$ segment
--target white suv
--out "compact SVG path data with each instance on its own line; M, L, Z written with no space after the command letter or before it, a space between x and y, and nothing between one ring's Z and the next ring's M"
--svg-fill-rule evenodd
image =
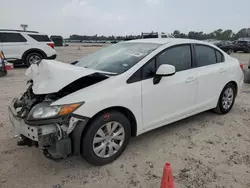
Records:
M49 38L46 34L42 34L34 31L24 31L26 32L19 30L4 30L0 29L0 51L4 51L3 52L7 60L10 62L29 65L38 60L43 59L55 59L56 57L56 52L54 49L54 44Z

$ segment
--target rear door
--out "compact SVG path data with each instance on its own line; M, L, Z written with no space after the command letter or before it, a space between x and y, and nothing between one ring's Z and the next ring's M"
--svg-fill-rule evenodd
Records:
M212 47L205 45L196 44L195 47L196 59L196 63L195 68L198 73L198 84L197 97L196 101L195 108L198 111L202 111L210 109L216 107L219 96L222 90L226 83L227 79L228 64L224 62L224 55L216 49Z
M27 43L27 41L20 33L2 32L0 34L1 46L1 50L3 51L6 58L7 59L11 59L15 60L17 59L21 59L24 51L25 51Z

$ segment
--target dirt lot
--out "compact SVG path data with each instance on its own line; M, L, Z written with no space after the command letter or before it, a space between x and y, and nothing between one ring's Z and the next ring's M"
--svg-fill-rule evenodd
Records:
M6 77L0 78L0 188L11 188L15 187L22 188L50 188L54 187L69 188L105 188L109 187L114 188L136 187L147 188L159 187L164 163L168 161L172 166L177 188L250 188L250 182L250 85L244 85L237 99L234 107L228 115L221 116L210 112L205 112L162 128L149 132L131 140L127 149L121 157L113 163L102 167L93 167L79 157L71 157L67 159L55 162L45 158L38 148L17 147L16 141L13 137L12 127L8 119L7 107L11 100L25 90L27 78L24 76L25 68L17 68L10 72ZM75 60L82 56L99 49L96 47L82 47L74 46L68 47L58 48L58 59L67 62ZM238 53L233 55L246 64L250 56L249 54Z

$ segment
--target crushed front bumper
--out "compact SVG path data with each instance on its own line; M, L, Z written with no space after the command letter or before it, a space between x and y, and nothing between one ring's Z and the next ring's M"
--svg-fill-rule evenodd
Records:
M68 157L71 153L79 154L80 150L80 145L82 132L87 122L87 119L82 119L79 117L70 117L70 120L63 125L60 121L60 124L53 121L47 121L46 124L41 124L33 125L27 124L23 118L18 117L17 113L18 111L18 99L14 99L8 109L9 111L9 118L14 128L14 131L16 135L21 137L23 142L26 140L28 144L24 144L22 145L35 146L39 146L43 149L45 156L51 159L57 159L64 158ZM34 143L31 145L28 143Z
M32 126L25 123L23 119L18 117L17 114L15 107L15 105L18 99L14 99L9 107L9 118L14 128L14 130L15 134L20 135L22 135L31 140L39 142L44 136L52 134L56 134L59 131L56 125L54 124L45 125L41 126L33 125Z

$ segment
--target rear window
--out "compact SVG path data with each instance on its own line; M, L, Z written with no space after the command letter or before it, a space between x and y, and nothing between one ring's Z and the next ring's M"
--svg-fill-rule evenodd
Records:
M5 43L10 42L25 42L27 41L21 34L17 33L0 33L0 42L7 42Z
M39 42L50 42L51 41L47 35L31 35L33 34L29 35L30 37Z
M239 44L247 44L249 42L247 41L238 41Z

